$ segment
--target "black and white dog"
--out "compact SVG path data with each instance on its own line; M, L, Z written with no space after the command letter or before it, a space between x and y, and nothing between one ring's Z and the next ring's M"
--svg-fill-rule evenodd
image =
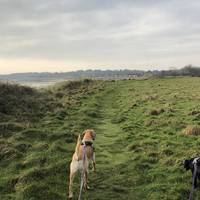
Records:
M191 170L193 176L195 176L194 179L194 186L196 189L197 185L197 180L198 178L200 182L200 157L194 157L196 158L192 158L188 160L185 160L184 163L184 168L187 170ZM196 172L195 170L196 167Z
M185 160L184 163L184 168L187 170L191 170L192 174L192 188L190 193L189 200L192 200L193 198L194 189L198 188L197 187L197 178L200 182L200 157L194 157L196 158L192 158L188 160Z

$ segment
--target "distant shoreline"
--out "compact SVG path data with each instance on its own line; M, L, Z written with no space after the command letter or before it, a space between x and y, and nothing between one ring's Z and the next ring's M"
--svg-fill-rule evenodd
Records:
M155 70L151 71L133 70L82 70L69 72L57 73L43 72L45 73L32 72L34 73L19 73L4 75L0 75L0 81L2 81L7 82L5 81L17 83L34 87L45 87L53 84L58 82L84 79L107 80L112 80L135 79L157 78L170 77L178 77L187 76L196 77L200 77L200 68L193 66L189 65L181 69L177 69L162 71Z

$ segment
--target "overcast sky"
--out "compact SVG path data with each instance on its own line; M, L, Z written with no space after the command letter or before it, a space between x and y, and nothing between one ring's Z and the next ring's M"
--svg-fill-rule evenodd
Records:
M188 64L200 65L200 0L194 0L191 1L187 0L0 0L0 73L22 72L35 71L68 71L82 69L120 69L124 68L135 69L167 69L171 67L181 67Z

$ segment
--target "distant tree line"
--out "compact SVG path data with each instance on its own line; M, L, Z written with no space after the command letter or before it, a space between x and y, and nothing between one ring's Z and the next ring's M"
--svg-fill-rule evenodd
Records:
M159 73L156 75L160 77L173 76L187 76L196 77L200 77L200 67L196 67L191 65L187 65L189 66L186 66L180 69L167 70L163 71L165 70L159 72Z
M160 70L162 71L156 70L149 71L137 70L127 70L129 69L121 70L81 70L69 72L61 72L51 73L47 72L39 73L35 72L31 73L19 73L4 75L0 75L0 81L12 81L21 83L32 82L47 82L69 80L74 80L83 78L100 79L106 80L113 79L125 79L140 78L157 77L178 76L185 76L200 77L200 68L190 65L189 65L180 69L166 70Z

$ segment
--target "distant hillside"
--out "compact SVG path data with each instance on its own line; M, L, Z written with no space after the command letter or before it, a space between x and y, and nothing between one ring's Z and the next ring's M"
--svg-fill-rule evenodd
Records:
M130 77L139 77L144 76L145 71L135 70L88 70L82 71L84 70L80 70L78 71L71 72L51 73L47 72L39 73L34 72L32 73L17 73L5 75L0 75L0 80L5 81L12 81L20 83L33 82L55 82L65 80L72 80L84 78L99 79L122 79Z
M181 69L165 70L160 71L156 70L151 71L133 70L82 70L70 72L51 73L47 72L39 73L34 72L32 73L17 73L5 75L0 75L0 81L9 81L27 85L38 84L42 85L52 83L58 82L66 80L75 80L87 78L91 79L104 80L113 80L132 79L143 78L156 77L177 76L190 76L195 77L193 76L199 77L200 75L200 68L189 65Z

